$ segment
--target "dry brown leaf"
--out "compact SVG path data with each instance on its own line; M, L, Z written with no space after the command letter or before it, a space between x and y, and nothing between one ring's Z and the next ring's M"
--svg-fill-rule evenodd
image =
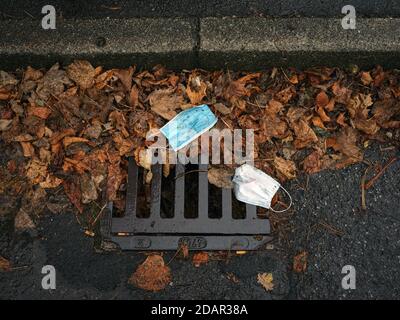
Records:
M65 148L74 143L85 143L89 142L89 140L85 138L79 137L65 137L63 140L63 144Z
M331 98L329 102L325 107L326 110L330 112L334 110L335 106L335 99L333 98Z
M6 131L10 129L11 127L12 121L14 120L10 119L11 120L4 119L0 119L0 131Z
M317 117L313 117L312 120L313 125L315 126L323 129L326 130L326 128L322 121L320 117L316 116Z
M48 174L45 180L45 181L39 183L40 187L43 188L52 189L50 188L55 188L62 184L63 180L56 177L52 175Z
M10 261L1 256L0 257L0 271L4 272L8 272L12 270Z
M80 176L80 187L82 195L81 199L82 203L86 204L96 200L98 196L96 185L91 176L87 174L84 174Z
M35 154L35 150L33 146L30 142L20 142L23 152L24 157L33 157Z
M329 98L327 94L323 91L322 91L318 93L315 100L316 100L316 105L321 108L324 108L329 102Z
M155 292L164 289L171 281L171 271L169 267L165 265L163 258L159 255L149 255L146 259L137 269L128 280L129 283L134 285L142 289Z
M209 256L207 252L198 252L194 254L193 257L192 261L195 267L200 267L200 265L208 263L209 257Z
M31 80L36 81L43 77L43 73L39 70L37 70L29 66L28 66L24 73L24 81L26 81Z
M335 100L340 103L345 104L347 104L350 99L352 92L353 91L343 86L338 82L335 82L332 86L332 91L334 94L336 98Z
M321 158L322 152L319 150L315 150L304 159L303 165L303 169L306 173L311 174L318 172L323 169L322 168L322 163Z
M72 181L64 181L63 183L64 191L67 196L71 202L78 210L81 214L83 211L83 207L81 201L81 191L77 184Z
M93 67L88 61L84 60L75 60L73 63L68 66L66 70L69 77L71 79L76 83L83 89L87 89L92 87L94 83L94 78L96 75L96 71Z
M250 91L246 86L248 82L256 78L260 77L261 73L252 73L230 82L229 84L224 91L224 98L227 100L232 102L232 99L244 96L248 96L250 95Z
M28 230L31 230L35 228L35 225L33 221L24 208L21 208L18 212L15 218L14 225L15 229L20 232Z
M335 150L341 152L342 156L334 163L336 169L340 169L352 164L359 162L363 159L363 154L361 150L357 145L358 136L357 132L354 128L350 127L346 127L340 131L334 142L332 146ZM327 147L328 145L328 138L327 140Z
M189 257L189 247L187 243L181 243L180 245L180 249L179 249L182 253L183 258L186 259Z
M317 107L317 112L319 116L323 122L330 122L331 120L329 116L327 115L322 107Z
M45 120L49 117L52 111L49 108L45 107L30 107L28 113L30 114Z
M71 82L67 75L65 71L59 69L59 64L55 64L50 68L42 78L38 80L38 84L36 90L37 93L40 99L47 101L52 95L57 96L63 93L65 84L70 86Z
M257 276L257 282L263 286L266 291L272 291L274 287L273 281L273 277L272 273L259 273Z
M299 121L292 124L293 130L294 128L295 138L294 145L296 149L301 149L309 146L314 143L315 143L319 140L318 139L315 133L311 128L303 119Z
M65 129L51 136L51 137L49 140L50 144L56 144L58 143L66 137L75 135L75 130L71 128L67 128L69 129Z
M231 113L231 109L226 106L222 103L217 103L213 105L216 111L220 112L221 114L226 115Z
M189 97L190 101L193 105L197 105L200 104L203 99L206 95L207 85L202 81L200 77L195 74L191 74L188 80L188 84L186 88L186 93Z
M365 94L359 94L350 99L346 106L351 118L354 118L357 114L359 115L361 114L365 119L367 118L369 113L369 109L368 109L373 103L372 99L371 94L363 95Z
M125 138L129 136L129 133L126 128L127 124L126 119L124 115L121 111L117 110L115 110L111 112L109 116L109 119L112 123L122 134Z
M287 178L292 179L296 177L296 170L297 172L296 166L294 162L290 160L287 160L281 157L275 156L274 160L274 164L275 168Z
M139 104L139 90L137 86L135 85L133 85L130 92L129 100L129 104L132 108L136 108Z
M308 254L306 251L302 251L294 257L293 264L293 271L299 273L305 272L307 268L307 260Z
M170 120L177 115L175 110L181 107L184 103L183 96L174 93L174 89L168 88L170 89L161 89L153 91L148 97L149 102L151 107L151 110L165 119Z
M343 112L341 112L336 119L336 122L343 127L346 127L347 125L345 121L345 113Z
M117 199L117 192L124 178L124 176L120 167L120 162L118 161L111 161L111 162L108 167L107 188L106 193L108 201L112 201ZM118 154L115 158L119 158Z
M233 184L232 179L233 171L230 169L226 167L221 167L219 168L215 167L211 167L208 171L208 182L220 188L232 189L233 188Z
M122 83L126 91L129 92L131 91L132 83L132 77L134 73L136 68L131 66L127 69L122 69L114 70L115 75L117 76Z
M361 81L364 85L369 86L373 80L370 74L370 72L361 72Z

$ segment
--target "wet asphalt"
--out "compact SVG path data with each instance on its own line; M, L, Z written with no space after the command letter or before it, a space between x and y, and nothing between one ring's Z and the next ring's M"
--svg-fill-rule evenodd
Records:
M360 182L367 165L358 164L339 171L326 171L309 176L308 184L305 175L285 185L294 198L294 211L286 224L282 224L275 232L274 239L266 249L239 256L234 255L221 260L212 260L206 265L195 268L190 259L185 260L174 256L172 252L164 253L164 259L170 266L172 273L172 282L165 290L155 293L133 287L127 283L129 276L145 258L144 253L124 252L99 252L95 249L93 238L85 236L73 213L67 212L58 215L47 213L41 218L35 234L17 234L13 232L13 221L3 217L0 221L0 255L10 259L15 271L0 273L0 299L311 299L399 299L400 292L400 161L396 161L366 193L367 210L361 210L361 199ZM57 289L48 291L41 288L42 266L52 264L56 270ZM377 145L366 151L365 158L374 163L384 164L390 157L400 155L398 151L381 151ZM356 290L344 290L341 285L344 276L341 272L344 265L353 265L356 271ZM304 273L293 273L293 257L301 251L308 252L307 267ZM257 274L263 272L273 273L274 290L267 292L257 282ZM237 281L232 281L233 274Z

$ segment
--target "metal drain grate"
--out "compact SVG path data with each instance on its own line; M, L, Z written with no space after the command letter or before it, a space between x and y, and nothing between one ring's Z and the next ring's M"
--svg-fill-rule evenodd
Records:
M139 216L138 208L139 202L139 169L133 158L129 158L128 178L125 215L121 217L112 217L112 203L110 203L108 213L103 222L103 235L119 245L122 250L176 250L181 244L185 244L192 250L254 250L270 240L270 225L268 219L260 219L257 215L255 206L242 204L245 208L245 217L235 218L232 209L232 204L235 200L231 189L222 189L220 202L215 205L221 209L220 217L209 217L209 186L207 174L208 164L201 164L194 174L198 175L198 197L185 197L185 184L191 181L185 177L185 165L177 164L175 168L173 205L173 215L168 217L162 216L161 212L162 196L162 165L154 165L152 169L153 176L151 185L150 212L147 217ZM185 217L185 209L197 207L197 217Z

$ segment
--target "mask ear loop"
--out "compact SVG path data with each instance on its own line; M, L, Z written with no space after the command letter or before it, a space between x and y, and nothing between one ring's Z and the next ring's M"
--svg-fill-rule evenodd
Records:
M288 196L290 200L290 203L288 207L282 210L274 210L271 206L269 209L275 213L282 213L290 209L292 205L292 198L288 191L282 186L279 187L283 189L283 190Z

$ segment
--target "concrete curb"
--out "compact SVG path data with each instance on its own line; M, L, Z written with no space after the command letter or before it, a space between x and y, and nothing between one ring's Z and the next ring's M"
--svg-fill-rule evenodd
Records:
M237 18L227 17L223 18L151 18L80 20L65 20L57 22L57 30L43 30L38 20L0 21L0 68L10 70L23 66L47 67L57 61L65 64L76 58L89 59L95 64L110 67L127 66L133 64L147 68L159 63L173 69L200 67L208 69L230 68L235 69L252 70L275 66L293 66L302 68L316 65L345 66L349 64L356 64L362 67L370 67L378 63L386 67L399 67L400 55L400 36L396 30L400 30L400 18L358 18L355 30L344 30L341 26L341 20L337 18L265 18L257 17Z
M34 20L0 21L0 68L13 68L29 64L36 66L47 66L56 62L67 63L76 58L91 59L95 64L111 67L135 64L146 67L159 63L166 64L172 68L189 67L195 65L196 39L196 27L194 19L174 18L160 18L156 19L146 18L142 19L109 19L87 20L65 20L57 22L56 30L43 30L40 21Z
M239 69L255 69L276 66L288 66L305 67L318 65L343 66L350 64L355 64L366 67L377 64L395 67L399 65L400 49L400 36L396 30L400 30L400 19L376 18L369 18L357 19L356 30L344 30L341 25L341 19L335 18L290 18L284 19L248 18L203 18L200 23L200 41L199 62L202 67L215 68L225 67Z

